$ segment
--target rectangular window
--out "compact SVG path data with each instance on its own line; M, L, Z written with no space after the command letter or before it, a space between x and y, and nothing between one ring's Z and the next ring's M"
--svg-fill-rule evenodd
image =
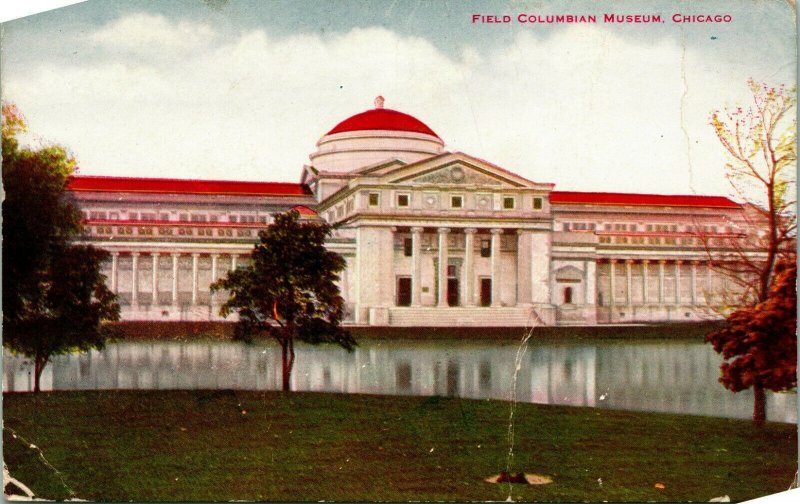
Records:
M398 194L397 197L397 207L408 207L410 204L410 195L406 194Z
M570 229L570 223L563 223L563 231L569 231Z
M451 208L462 208L463 206L463 196L457 195L453 195L455 196L451 196Z
M539 197L534 197L533 200L533 209L536 210L541 210L543 207L543 199Z
M159 217L159 220L164 221L169 221L169 214L167 213L161 213Z
M374 207L375 207L379 206L380 200L380 194L375 192L373 193L369 193L368 199L369 201L369 206Z
M503 197L503 208L507 210L510 210L515 208L515 198L513 197Z
M210 222L218 222L218 216L219 215L213 214L209 216Z
M234 215L230 215L229 218L229 222L233 223L237 223L238 221L238 216ZM180 219L183 220L183 219L184 218Z
M449 278L453 278L457 276L456 266L454 265L448 265L447 268L447 275Z
M403 244L404 252L404 256L409 257L411 257L413 248L412 238L404 238Z
M188 214L184 213L180 213L182 214L179 214L179 221L184 222L188 221L189 219L189 218ZM231 221L234 222L236 221Z
M481 257L490 257L491 255L491 240L489 239L481 239L480 243L481 247L480 253Z

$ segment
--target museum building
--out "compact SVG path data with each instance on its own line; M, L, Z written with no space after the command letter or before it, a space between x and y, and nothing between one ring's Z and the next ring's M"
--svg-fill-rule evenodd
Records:
M728 198L716 196L575 192L554 190L554 184L531 181L480 158L446 150L444 141L423 122L405 113L384 108L379 96L374 108L345 119L320 138L298 183L188 180L89 176L74 176L69 187L83 210L84 241L109 251L112 258L105 269L111 289L119 295L123 320L176 321L224 320L217 313L226 293L211 294L209 287L214 280L248 261L259 230L269 224L273 214L293 209L310 222L321 219L337 226L327 245L347 260L339 283L347 306L347 323L377 326L533 326L703 320L716 317L729 281L713 269L708 257L718 257L748 235L744 207Z

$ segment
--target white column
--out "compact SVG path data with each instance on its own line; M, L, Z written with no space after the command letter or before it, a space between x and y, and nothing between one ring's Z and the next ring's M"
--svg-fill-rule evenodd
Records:
M649 292L649 284L648 277L649 261L645 259L642 262L642 271L643 279L642 277L643 295L643 304L647 305L649 301L648 290Z
M118 266L119 252L112 252L112 261L111 284L111 291L118 294Z
M138 306L138 262L139 252L132 252L132 278L131 301L131 305L135 307Z
M713 270L711 261L706 261L706 287L705 291L704 296L705 305L711 305L711 301L713 294L713 276L712 278Z
M584 303L588 305L594 305L597 294L596 293L597 288L596 285L596 261L584 261L585 289Z
M177 307L178 303L178 290L179 258L180 254L176 253L172 253L173 264L172 271L173 275L172 280L172 305Z
M158 273L159 257L160 253L151 253L152 263L152 305L156 307L159 303L158 296Z
M629 307L633 304L632 293L632 274L631 270L633 261L629 259L625 261L626 271L626 303Z
M612 307L616 304L616 296L615 292L616 282L615 276L616 276L615 270L615 266L616 260L614 259L610 259L609 262L610 287L610 297L609 302Z
M474 283L475 276L474 273L474 239L477 229L471 228L464 229L465 237L465 252L462 276L462 304L465 306L475 306Z
M530 230L524 229L517 229L517 236L516 267L516 305L523 303L531 303L532 299L532 249L531 244L532 234Z
M691 261L691 305L697 305L697 267L698 261Z
M659 298L658 300L660 305L665 304L665 278L664 268L666 261L664 260L659 260Z
M447 306L447 269L448 247L448 235L450 232L450 228L438 228L439 237L438 274L438 306L443 307Z
M422 290L421 285L422 281L421 274L421 246L422 234L425 228L419 227L411 227L412 251L412 279L411 281L412 293L411 306L421 306L421 294Z
M236 270L237 268L237 264L238 254L232 254L231 257L231 271Z
M211 282L213 283L217 280L218 268L218 262L219 254L211 254ZM216 300L216 293L212 291L210 294L210 304L213 306Z
M191 302L192 306L197 305L198 295L198 267L199 253L192 253L192 295Z
M501 301L500 299L501 295L501 240L500 236L504 230L497 228L490 229L491 235L491 297L492 295L491 304L493 306L501 306Z
M681 303L681 286L680 267L683 261L675 261L675 286L676 290L675 299L675 304L678 305Z

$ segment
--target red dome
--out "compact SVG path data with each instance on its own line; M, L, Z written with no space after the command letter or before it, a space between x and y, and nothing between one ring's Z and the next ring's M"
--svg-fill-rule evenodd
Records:
M376 108L352 116L336 125L327 135L346 132L370 130L379 130L402 131L426 134L439 138L437 134L426 125L414 117L404 113L389 109L381 108Z

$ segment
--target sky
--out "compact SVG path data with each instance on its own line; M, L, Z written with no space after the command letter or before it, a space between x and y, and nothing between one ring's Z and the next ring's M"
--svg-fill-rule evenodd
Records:
M33 145L56 143L67 146L77 159L83 175L282 181L296 182L319 138L343 119L372 107L377 94L386 97L386 107L408 113L428 124L446 143L446 148L485 159L534 181L555 183L558 190L637 192L668 194L732 194L724 175L726 157L708 121L711 111L750 103L747 79L794 86L796 78L796 28L794 5L782 0L667 1L472 1L239 1L233 0L91 1L3 23L0 34L0 95L20 107L31 128L25 140ZM517 23L518 14L597 14L597 24ZM603 13L662 15L663 24L603 24ZM730 15L730 23L674 23L672 15ZM474 23L473 14L511 16L511 23Z

